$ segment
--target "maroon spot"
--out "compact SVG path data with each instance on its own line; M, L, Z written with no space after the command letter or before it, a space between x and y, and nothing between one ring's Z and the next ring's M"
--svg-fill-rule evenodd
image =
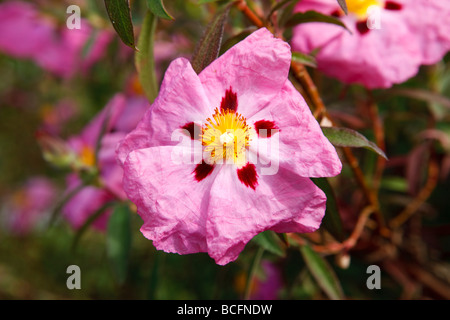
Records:
M356 23L356 27L358 31L361 35L363 35L369 32L370 29L368 28L367 24L367 20L362 20L364 21L359 21Z
M331 15L332 16L338 18L342 16L342 12L340 10L336 10L332 12Z
M211 174L214 168L214 165L207 164L203 160L202 163L198 164L195 168L193 172L195 175L195 179L199 182L201 181Z
M222 99L220 108L222 112L229 111L234 113L237 111L238 103L237 99L237 95L234 91L233 93L231 86L230 89L226 90L225 95Z
M183 129L188 131L190 135L191 139L196 140L200 139L200 136L202 131L201 127L193 122L190 122L181 127Z
M250 163L247 163L247 165L237 170L238 177L241 182L246 186L252 188L254 191L258 183L257 178L258 178L255 165Z
M279 132L279 128L277 127L273 121L263 120L261 120L254 123L256 132L257 130L258 135L260 135L260 130L266 130L267 134L264 136L264 135L261 137L266 137L269 138L274 134L278 132Z
M402 5L393 1L386 1L385 5L385 9L390 10L400 10L402 9Z

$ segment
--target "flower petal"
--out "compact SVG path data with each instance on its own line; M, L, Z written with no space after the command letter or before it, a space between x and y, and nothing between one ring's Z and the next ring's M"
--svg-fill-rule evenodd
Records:
M261 159L266 159L268 165L270 160L272 165L286 166L299 175L303 177L326 177L338 175L342 168L342 164L333 145L329 141L323 134L321 129L303 98L288 80L285 85L278 95L269 106L253 116L249 121L251 123L256 120L262 119L276 123L280 131L272 135L270 139L264 138L253 139L250 143L250 148L252 152L260 155Z
M321 23L313 23L303 24L295 27L292 42L293 49L301 52L308 53L315 49L321 49L316 57L319 70L346 83L359 83L368 88L389 88L395 83L403 82L416 74L421 63L422 55L420 45L417 40L417 33L412 29L412 25L407 23L402 15L403 11L381 10L381 29L371 29L366 33L360 34L357 29L357 18L353 15L345 16L341 19L352 33L338 26ZM303 8L303 1L295 8L302 11L311 7ZM328 1L335 4L336 1ZM326 14L330 13L327 8Z
M238 180L233 166L224 166L218 173L211 187L208 211L207 230L207 242L209 255L214 258L217 264L223 265L235 260L248 242L257 234L269 229L278 232L313 232L319 227L325 211L326 198L323 192L313 184L310 179L301 177L286 168L281 168L277 174L260 176L259 183L255 190L247 187Z
M164 146L137 150L130 153L124 165L124 189L128 196L137 206L138 212L144 221L141 231L148 239L152 240L155 247L160 250L184 254L207 251L206 240L206 218L209 199L209 189L214 177L214 173L206 177L200 182L196 181L193 172L197 164L175 163L171 160L177 147L169 146Z
M117 151L118 159L123 164L129 152L136 149L141 149L159 145L164 146L177 145L177 141L172 141L172 134L177 130L187 123L194 122L196 123L204 121L206 116L210 116L213 112L199 79L197 75L192 68L188 60L180 58L173 61L167 70L161 87L159 95L145 115L134 131L129 134L119 146Z

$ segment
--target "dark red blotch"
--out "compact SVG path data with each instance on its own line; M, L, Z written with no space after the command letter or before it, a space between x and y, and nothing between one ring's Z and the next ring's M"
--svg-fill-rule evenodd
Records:
M190 135L191 139L196 140L200 139L200 135L202 131L201 126L198 125L193 122L190 122L181 127L183 129L188 131Z
M238 177L241 182L246 186L255 190L255 189L258 184L258 176L257 174L255 165L250 163L247 163L247 165L237 170Z
M206 162L202 161L202 163L198 164L195 168L193 172L195 176L195 179L199 182L201 181L211 174L214 168L214 165L207 164Z
M233 91L231 87L229 88L231 89L226 90L225 95L222 99L220 108L222 112L228 111L231 112L236 113L238 105L237 94Z
M367 24L367 20L361 20L363 21L358 21L356 24L356 28L361 35L363 35L369 32L370 29L368 28Z
M400 10L402 9L402 5L393 1L386 1L385 5L385 9L390 10Z
M255 129L258 134L259 135L260 135L260 131L261 129L265 129L267 133L268 134L264 137L270 138L271 136L279 131L279 129L276 125L275 122L267 120L261 120L256 122L255 123Z

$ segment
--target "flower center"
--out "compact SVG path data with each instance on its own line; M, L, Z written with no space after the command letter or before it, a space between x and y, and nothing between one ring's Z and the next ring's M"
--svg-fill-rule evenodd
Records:
M246 149L249 145L250 137L250 130L245 118L241 115L227 109L220 111L216 108L212 118L208 118L206 123L202 128L202 143L205 147L204 152L207 162L211 163L220 163L224 160L232 161L236 164L244 164L245 160L245 153Z
M354 14L359 18L362 19L367 17L369 13L369 8L372 6L381 6L381 5L380 1L376 0L346 0L348 11Z
M88 167L93 167L95 164L95 154L93 149L89 146L85 146L87 145L83 146L80 155L80 160L82 164Z

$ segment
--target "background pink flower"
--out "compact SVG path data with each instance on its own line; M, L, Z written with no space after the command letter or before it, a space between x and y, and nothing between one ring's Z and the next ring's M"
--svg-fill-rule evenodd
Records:
M64 206L63 213L74 228L78 228L93 214L108 202L119 199L125 200L126 196L122 187L123 169L117 164L115 152L117 145L136 125L149 105L144 96L131 96L123 94L116 94L110 101L100 114L95 117L85 128L80 135L70 138L68 143L78 156L82 165L88 170L98 167L99 172L100 186L89 185L83 188ZM76 174L70 174L67 180L69 193L81 185L82 179ZM101 230L105 230L109 209L101 218L95 222L94 226ZM95 160L96 144L100 143L97 158Z
M144 236L152 240L157 249L182 254L206 252L219 264L223 265L236 259L249 240L259 233L269 229L279 232L312 232L318 228L324 213L326 200L323 192L312 183L308 177L329 176L337 175L341 169L341 163L334 148L325 137L302 97L287 79L291 55L289 46L284 42L274 38L267 29L260 29L228 51L198 75L193 70L188 61L182 58L173 61L167 71L158 97L137 127L123 140L118 149L118 158L124 169L124 189L128 196L136 205L144 223L141 229ZM234 158L226 158L226 164L200 162L182 163L173 160L172 156L182 149L190 153L192 144L201 143L195 135L197 123L213 117L218 122L231 123L248 133L246 149L255 154L259 144L266 145L269 140L280 139L280 154L264 153L264 158L281 163L277 174L263 175L261 163L246 162L238 165ZM171 139L176 131L190 137L181 141ZM267 137L258 137L259 128L269 130ZM216 124L222 130L234 128ZM203 126L203 136L207 134L207 127ZM242 157L242 152L238 152L237 158Z
M335 0L303 0L297 5L295 11L302 12L312 10L339 17L350 31L335 25L324 23L310 23L302 24L294 28L292 44L294 50L309 54L314 50L319 50L316 56L319 70L346 83L355 83L363 85L368 88L388 88L394 84L403 82L416 75L421 64L431 64L439 61L450 48L450 38L444 30L448 30L450 26L448 17L450 13L450 5L441 1L433 0L429 1L421 0L407 1L403 0L389 1L367 1L363 2L354 0L348 1L349 13L346 17ZM367 11L370 5L374 5L379 14ZM379 16L379 29L374 21Z
M47 178L41 177L32 177L26 182L22 188L16 191L3 201L2 206L2 213L4 222L7 229L15 234L24 235L32 231L45 223L48 219L52 208L54 207L57 196L57 191L55 186Z
M19 1L8 1L0 5L0 50L6 54L19 58L30 59L46 70L58 76L69 78L79 71L86 72L97 61L102 57L113 36L111 32L103 30L94 30L86 20L82 20L81 29L75 29L69 30L64 23L58 24L51 16L45 16L39 12L39 7L31 3ZM92 41L89 49L84 54L84 48Z

